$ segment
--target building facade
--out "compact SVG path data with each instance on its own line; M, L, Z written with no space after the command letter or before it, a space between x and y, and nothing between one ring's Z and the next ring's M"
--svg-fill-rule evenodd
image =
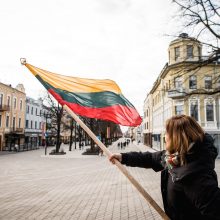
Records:
M219 150L220 146L220 75L220 63L217 59L215 62L209 62L205 65L201 65L202 61L208 60L208 57L202 56L202 44L197 40L188 36L187 34L181 34L179 37L170 43L168 51L169 55L169 62L164 67L158 77L151 90L147 96L144 103L144 136L145 144L159 150L164 149L165 121L173 115L184 114L193 116L203 128L207 132L211 134L215 140L215 144Z
M13 150L22 147L24 144L24 138L25 116L25 109L26 105L25 102L26 96L24 87L22 84L18 84L15 89L10 85L5 85L7 84L0 83L0 150Z
M28 97L26 99L26 108L25 127L25 144L28 150L29 149L35 149L42 145L42 143L44 139L45 129L46 124L43 110L43 103L41 99L36 100L32 98Z
M144 112L143 123L143 143L148 146L152 147L152 130L153 126L152 121L153 118L151 117L153 108L151 108L152 102L152 95L150 94L148 94L144 102Z

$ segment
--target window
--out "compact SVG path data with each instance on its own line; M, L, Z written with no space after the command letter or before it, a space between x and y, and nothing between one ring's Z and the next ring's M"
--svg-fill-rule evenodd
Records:
M190 116L194 117L196 120L197 122L198 120L198 100L193 100L192 102L191 100L190 107Z
M33 124L32 119L31 121L31 130L33 126Z
M19 118L19 123L18 127L21 128L21 118Z
M0 107L2 107L3 103L3 94L1 94L0 97Z
M13 117L13 130L15 130L15 125L16 127L15 122L16 124L16 119L17 118Z
M39 122L39 129L41 129L41 122Z
M36 107L35 114L37 117L37 112L38 112Z
M9 125L9 116L6 116L6 126L8 129Z
M26 120L26 125L25 125L27 129L29 126L29 120Z
M187 59L192 58L193 58L193 45L187 45Z
M17 102L16 98L14 98L14 109L16 109L16 106Z
M185 106L181 105L177 105L176 107L175 105L175 114L178 115L182 115L184 112L183 113L184 109L183 107Z
M29 105L27 105L27 113L29 113Z
M35 121L35 129L37 129L37 121Z
M216 83L216 88L218 88L219 90L220 86L220 76L219 76Z
M182 78L180 77L176 77L174 80L174 87L177 89L182 88Z
M7 99L7 105L9 108L10 104L10 96L8 96Z
M212 87L212 77L210 76L205 76L205 89L211 89Z
M180 56L180 47L176 47L174 48L175 56L175 60L178 60Z
M201 47L198 46L198 56L200 60L201 58Z
M207 121L214 121L214 109L213 106L214 108L213 103L209 102L208 102L206 104L206 117Z
M33 116L33 106L31 109L31 113Z
M40 118L42 115L42 111L40 109Z
M147 123L147 130L148 128L148 121Z
M20 100L20 110L22 110L22 100Z
M189 88L192 89L197 89L197 77L193 75L192 74L189 78Z
M2 125L2 115L0 115L0 128Z

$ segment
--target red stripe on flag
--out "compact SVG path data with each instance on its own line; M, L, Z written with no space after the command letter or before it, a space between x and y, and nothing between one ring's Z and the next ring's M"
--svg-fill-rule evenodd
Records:
M133 108L125 106L120 105L116 105L102 108L94 108L81 106L77 104L67 102L67 101L63 100L61 96L51 89L48 90L53 96L61 105L65 105L65 104L74 112L79 115L91 118L95 118L105 120L109 120L115 122L116 124L120 124L126 126L137 126L141 124L142 120L137 111Z

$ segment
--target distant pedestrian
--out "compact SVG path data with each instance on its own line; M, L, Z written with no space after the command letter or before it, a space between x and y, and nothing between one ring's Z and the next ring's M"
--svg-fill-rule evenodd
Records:
M118 145L118 149L120 149L120 142L118 142L117 147Z
M126 142L124 140L123 145L124 149L126 146Z
M18 152L18 144L15 144L14 147L14 151Z
M63 153L64 152L65 152L64 144L65 143L61 142L59 150L59 152Z
M165 211L171 220L220 220L220 190L218 186L217 176L215 170L215 160L217 156L217 150L214 145L214 140L209 134L205 133L201 127L194 118L184 115L177 115L167 120L166 125L166 133L165 137L166 143L166 150L153 153L147 152L142 153L140 152L120 153L113 154L109 159L113 164L115 159L119 160L124 165L135 167L151 168L155 171L161 171L161 187L164 206Z
M100 148L99 152L100 156L103 156L103 150Z

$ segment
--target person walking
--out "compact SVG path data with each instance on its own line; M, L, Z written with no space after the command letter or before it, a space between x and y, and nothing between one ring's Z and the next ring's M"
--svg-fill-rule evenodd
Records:
M218 186L217 175L214 169L215 167L215 160L217 156L217 150L214 145L214 140L209 134L205 133L201 127L194 118L184 115L177 115L167 120L166 125L166 132L165 136L166 146L166 150L153 153L147 152L142 153L142 152L116 153L110 156L109 159L113 164L115 159L128 166L147 168L151 168L156 172L161 171L161 190L165 212L171 220L220 220L220 190Z

